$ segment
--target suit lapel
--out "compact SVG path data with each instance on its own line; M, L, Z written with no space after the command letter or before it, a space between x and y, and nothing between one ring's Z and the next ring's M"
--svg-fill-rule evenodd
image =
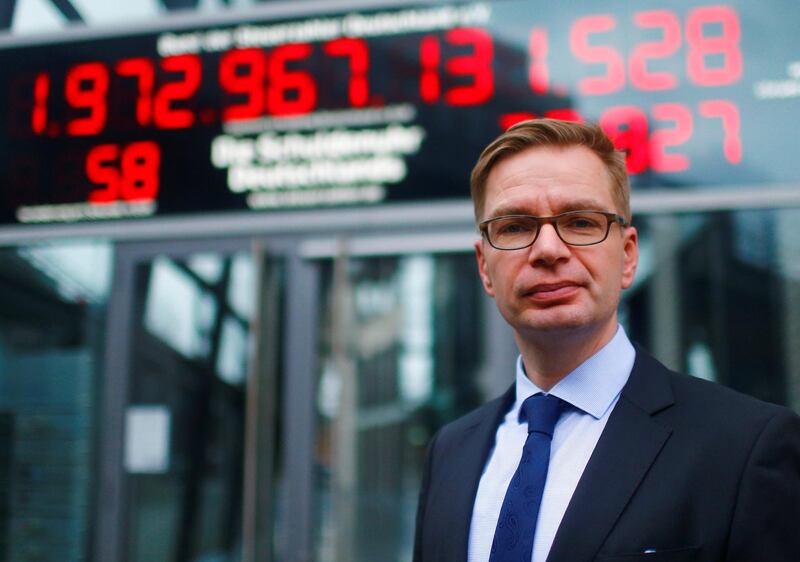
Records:
M513 385L506 393L487 405L484 415L463 431L455 449L456 453L448 460L449 470L449 477L441 486L441 498L445 503L443 521L450 521L441 528L447 538L440 543L441 549L436 558L443 561L466 560L468 547L471 516L479 482L489 455L494 445L498 425L513 403L515 396L515 388Z
M672 430L652 420L653 414L671 405L674 401L666 369L642 350L637 349L637 356L631 375L578 484L556 535L547 562L587 562L592 560L671 434Z

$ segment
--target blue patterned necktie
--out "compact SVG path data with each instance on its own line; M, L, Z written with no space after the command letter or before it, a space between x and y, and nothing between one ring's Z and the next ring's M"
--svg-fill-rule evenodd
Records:
M561 399L551 395L536 394L527 398L522 404L520 418L528 421L528 436L523 449L520 462L507 490L502 506L491 549L489 562L531 562L534 535L548 469L553 431L565 404Z

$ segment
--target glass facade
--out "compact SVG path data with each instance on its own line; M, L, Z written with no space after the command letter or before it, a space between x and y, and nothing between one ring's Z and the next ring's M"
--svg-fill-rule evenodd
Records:
M800 236L788 226L800 218L796 209L750 210L665 216L648 216L636 221L640 230L643 257L634 288L625 295L624 314L635 338L673 368L726 385L764 400L800 409L798 401L800 367L798 363L800 303L798 299L798 273L796 265L800 259Z
M325 265L321 290L323 294L320 361L321 367L316 400L318 414L316 431L315 484L317 528L316 551L318 562L383 560L402 561L410 557L420 470L428 440L442 423L465 413L485 400L482 384L482 331L480 285L474 270L474 259L470 254L439 255L421 254L397 257L341 258Z
M153 560L234 562L242 559L245 461L248 387L252 367L249 335L256 301L256 278L252 256L247 253L198 252L179 259L161 254L136 266L133 302L131 392L126 414L125 466L127 562L148 562ZM263 505L260 510L273 510L273 505Z
M53 560L88 561L88 547L91 539L94 502L100 500L93 485L97 450L95 435L100 423L97 406L101 387L106 303L108 298L111 266L111 247L108 243L87 241L0 249L0 428L3 445L0 450L0 561Z

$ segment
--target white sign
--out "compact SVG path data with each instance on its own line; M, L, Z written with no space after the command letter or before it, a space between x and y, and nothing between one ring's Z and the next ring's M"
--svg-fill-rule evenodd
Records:
M156 405L136 405L128 408L126 414L124 464L126 471L130 473L153 474L164 473L168 471L170 454L169 447L170 436L171 414L166 406Z

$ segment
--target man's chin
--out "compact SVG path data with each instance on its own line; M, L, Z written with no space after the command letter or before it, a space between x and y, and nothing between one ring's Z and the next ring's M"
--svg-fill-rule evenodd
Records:
M596 323L584 315L576 314L567 307L557 307L562 310L548 310L531 312L521 317L514 327L519 334L535 336L566 335L572 333L580 333L593 330Z
M576 322L539 322L535 323L524 323L515 327L515 331L524 336L536 337L551 336L565 336L574 333L579 333L585 331L587 327L586 323Z
M554 323L547 323L525 324L516 330L523 334L528 334L532 336L552 336L562 336L574 333L580 333L589 330L589 326L584 323L576 322L562 322Z

